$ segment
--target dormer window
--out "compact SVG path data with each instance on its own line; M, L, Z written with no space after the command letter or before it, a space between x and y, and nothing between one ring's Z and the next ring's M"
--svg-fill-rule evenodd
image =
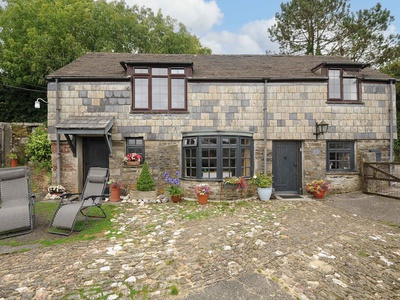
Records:
M330 101L359 101L358 92L358 81L354 74L355 73L348 72L344 69L331 69L328 71L329 81L329 88L328 97Z
M163 113L168 112L174 112L187 111L187 78L192 70L187 66L155 65L149 65L145 66L141 64L136 66L132 65L128 67L128 72L131 76L132 90L132 112L159 112Z

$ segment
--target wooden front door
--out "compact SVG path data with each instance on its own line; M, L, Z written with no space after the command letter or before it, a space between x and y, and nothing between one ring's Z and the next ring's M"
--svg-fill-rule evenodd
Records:
M301 142L297 141L274 141L272 154L273 158L272 162L273 178L273 186L277 194L301 194L301 146Z

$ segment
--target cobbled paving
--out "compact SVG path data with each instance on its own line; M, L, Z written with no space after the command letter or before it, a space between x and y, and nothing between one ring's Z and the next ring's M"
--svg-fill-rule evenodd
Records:
M400 299L400 230L398 226L389 226L351 214L317 201L293 201L275 200L267 202L256 201L224 203L212 203L202 206L192 202L134 205L130 203L120 203L121 213L113 219L113 230L95 240L48 247L35 248L28 251L0 255L0 299L191 299L196 293L224 280L235 279L246 273L256 273L276 282L283 293L294 299ZM279 299L271 295L258 295L260 299Z

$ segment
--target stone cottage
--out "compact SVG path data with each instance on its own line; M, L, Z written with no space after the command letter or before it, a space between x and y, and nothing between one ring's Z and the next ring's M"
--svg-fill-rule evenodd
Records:
M239 176L249 178L258 171L272 171L274 178L274 189L277 194L303 194L306 183L314 179L324 179L330 181L334 192L354 191L360 188L360 170L363 158L373 151L378 159L390 161L393 139L397 138L395 102L395 79L377 71L365 64L338 57L266 55L191 55L100 53L89 53L48 76L48 118L49 134L53 147L53 180L65 185L69 190L80 190L90 166L109 166L112 178L121 178L128 189L133 188L141 168L124 165L123 157L130 152L140 153L148 164L160 190L163 186L163 173L179 171L187 196L194 195L191 189L198 182L206 181L213 186L214 192L209 199L222 199L221 184L224 177Z

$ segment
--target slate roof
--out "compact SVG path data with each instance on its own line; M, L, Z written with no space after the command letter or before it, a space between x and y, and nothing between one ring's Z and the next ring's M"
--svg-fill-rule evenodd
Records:
M47 79L51 81L55 78L62 80L89 80L112 79L116 80L128 77L122 63L120 62L157 63L193 63L193 76L189 79L196 80L262 80L266 79L273 80L316 80L321 79L321 75L315 72L315 68L322 64L342 63L360 66L367 66L341 57L321 56L299 56L277 55L205 55L173 54L143 54L121 53L89 53L49 75ZM391 77L369 67L365 67L361 73L362 77L366 79L390 79Z

